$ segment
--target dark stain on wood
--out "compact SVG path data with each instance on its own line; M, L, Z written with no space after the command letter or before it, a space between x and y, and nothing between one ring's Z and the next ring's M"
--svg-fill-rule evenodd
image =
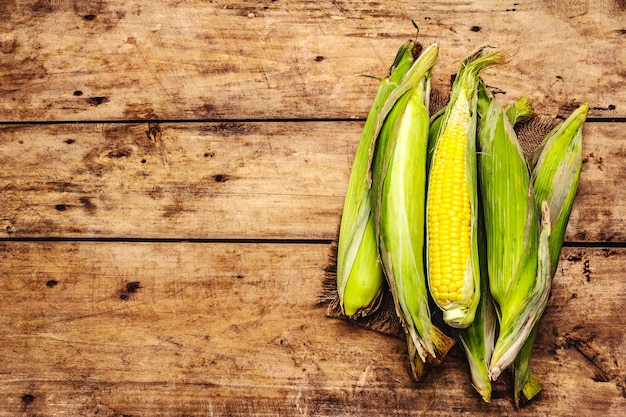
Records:
M40 0L36 2L31 6L32 13L33 12L37 14L44 14L51 13L55 11L54 6L54 2L53 2L49 0Z
M131 103L127 103L125 108L123 112L123 118L128 119L139 119L152 120L159 119L158 115L152 107L143 104ZM135 38L131 38L130 44L137 42L133 39Z
M109 99L107 97L103 96L97 96L95 97L90 97L86 99L87 103L93 106L98 106L105 103L109 101Z
M588 259L587 258L584 262L583 267L583 275L585 276L586 282L590 282L591 280L591 274L590 263Z
M582 104L578 102L574 101L569 101L571 102L565 103L559 107L558 117L562 118L566 118Z
M248 125L241 123L233 123L229 122L227 123L212 124L204 127L203 126L202 133L207 134L218 134L222 136L226 137L234 135L239 135L250 132L252 125L248 124Z
M196 211L186 206L185 205L186 198L179 195L175 195L172 199L172 204L167 204L163 206L163 212L162 216L167 219L169 219L182 214L186 212L193 212Z
M161 129L159 124L157 123L149 123L148 126L148 130L146 131L146 135L149 141L153 143L157 143L160 142L162 135Z
M603 256L606 258L608 258L614 255L618 255L618 251L612 248L606 248L602 250Z
M57 280L51 279L46 282L46 286L49 288L52 288L59 284Z
M90 197L82 196L79 200L86 212L91 215L94 215L96 211L97 207L93 202L92 202Z
M231 177L225 174L218 174L214 176L214 181L220 183L222 183L228 181L230 178Z
M578 253L568 256L567 261L572 262L578 262L582 260L584 255L584 253L582 252L576 252Z
M582 356L589 366L593 374L591 379L595 381L604 383L614 381L623 393L624 384L624 380L616 369L615 362L610 360L608 352L602 351L602 347L597 345L593 340L597 337L593 332L589 333L585 333L581 325L580 328L575 328L573 333L567 333L556 341L559 348L572 348Z
M138 290L142 288L139 281L132 281L134 282L130 282L126 283L125 287L119 291L119 296L120 300L126 301L130 298L132 294L136 293Z
M133 152L132 148L128 147L121 147L112 150L106 155L110 158L124 158L129 157L131 156Z
M610 104L606 106L596 106L592 107L593 110L606 111L614 111L616 110L616 106L612 104Z
M27 405L31 404L35 401L36 397L33 395L29 393L27 393L22 395L21 400L23 404Z

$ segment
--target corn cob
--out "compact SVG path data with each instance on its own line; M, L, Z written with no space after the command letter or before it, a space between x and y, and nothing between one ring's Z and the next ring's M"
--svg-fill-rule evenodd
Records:
M340 304L344 314L350 317L369 314L376 310L380 301L384 282L384 274L377 255L377 246L369 197L371 178L369 171L372 153L376 139L375 131L379 114L386 100L402 79L413 63L413 50L415 43L410 40L400 48L386 78L382 79L372 106L366 120L354 160L344 203L340 227L337 258L337 287Z
M413 376L418 381L424 370L424 363L438 364L453 344L453 340L444 334L431 322L424 262L424 244L426 177L426 155L428 143L429 120L428 105L430 89L430 72L437 59L438 48L436 44L425 50L416 62L397 91L408 89L395 103L391 95L388 103L393 105L382 127L377 144L373 164L372 204L379 245L381 259L397 312L406 333Z
M490 379L495 380L503 370L511 365L526 342L546 305L551 284L549 246L548 238L550 234L549 209L547 204L536 205L528 167L523 153L511 124L502 107L495 100L491 100L479 127L481 186L487 234L488 267L491 293L497 304L497 310L500 323L500 332L496 341L489 369ZM541 221L538 219L541 206Z
M566 121L548 134L533 156L533 170L532 174L535 196L538 201L547 201L550 210L552 231L549 242L550 250L551 278L553 278L556 271L565 232L574 200L582 168L582 128L588 112L588 105L582 105L568 117ZM513 365L514 377L514 401L517 408L520 404L521 396L526 400L530 400L540 392L542 388L540 381L530 372L530 355L538 327L536 324L529 337L516 358Z
M443 311L444 321L454 328L465 328L472 323L480 297L480 279L477 242L477 199L475 143L477 118L476 113L477 89L480 71L487 66L500 61L502 57L498 52L484 53L483 47L465 59L452 87L450 101L443 115L442 124L435 142L430 171L427 199L427 259L429 288L434 301Z

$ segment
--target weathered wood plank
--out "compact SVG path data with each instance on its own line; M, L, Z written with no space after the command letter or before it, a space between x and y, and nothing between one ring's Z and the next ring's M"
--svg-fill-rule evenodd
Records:
M414 18L420 26L423 43L440 42L442 52L433 83L445 89L460 60L480 44L499 45L512 52L512 62L486 74L488 80L511 96L527 94L536 102L540 114L567 114L575 103L589 102L593 116L609 117L626 116L626 92L622 87L626 79L626 10L620 0L548 2L535 0L513 2L489 1L433 1L416 5L407 1L365 2L351 0L320 2L290 0L253 2L160 1L151 3L132 1L85 2L76 0L11 0L0 3L0 121L61 120L338 118L365 117L377 83L354 74L384 75L401 43L415 34L408 19Z
M0 273L0 348L0 416L27 412L31 415L272 415L412 415L424 413L440 417L453 412L490 416L514 415L507 376L497 384L492 404L484 404L473 391L464 359L453 355L419 384L412 383L408 374L403 341L379 335L338 320L325 317L324 309L316 305L327 253L327 245L167 243L39 242L0 242L3 269ZM624 313L626 281L613 279L626 268L626 250L565 249L533 354L533 371L545 384L541 397L527 407L523 414L534 416L599 415L620 416L624 413L626 342Z
M0 237L67 237L239 239L333 239L336 234L353 156L362 126L360 122L262 123L69 124L0 126ZM566 239L578 242L597 241L626 242L625 174L623 162L626 156L620 123L589 123L585 126L584 165L580 187Z

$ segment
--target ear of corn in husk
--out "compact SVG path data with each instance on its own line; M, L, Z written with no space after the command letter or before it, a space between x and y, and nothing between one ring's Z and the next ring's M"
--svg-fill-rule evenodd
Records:
M522 150L507 114L496 100L491 99L485 114L481 119L479 130L480 154L479 158L481 186L487 236L488 265L491 294L496 302L500 328L489 367L489 375L492 380L497 379L501 372L512 364L544 310L551 286L549 246L550 222L544 218L550 213L546 203L541 206L541 215L535 200L529 170Z
M536 323L517 356L513 365L513 380L514 403L518 409L520 405L520 397L522 394L527 401L536 396L542 389L541 381L531 372L530 363L530 358L533 344L537 333L538 323ZM533 110L531 105L526 97L522 97L512 104L505 107L506 114L510 122L513 126L528 121L533 115ZM553 261L551 258L551 266Z
M498 52L486 53L484 48L480 48L464 60L452 86L450 100L442 116L441 127L434 142L434 149L429 173L427 201L427 264L429 288L434 301L443 311L444 322L455 328L466 328L472 323L480 298L480 279L477 240L477 206L476 153L477 89L481 70L501 60L503 56Z
M430 72L437 59L438 48L436 44L425 50L405 77L397 92L405 91L396 101L393 93L388 100L390 111L380 131L373 162L372 206L379 244L380 255L389 287L392 293L397 313L403 325L406 335L413 376L418 381L423 373L425 363L438 365L453 344L453 340L432 324L425 273L424 256L425 199L426 191L426 154L428 146L429 118L428 104L430 92Z
M550 252L551 276L554 277L558 263L564 236L576 193L582 168L582 128L588 112L588 105L582 105L567 118L565 122L548 134L533 156L533 168L532 175L535 196L538 201L546 201L550 211L550 221L552 229L549 242ZM536 324L529 337L515 360L513 365L514 379L514 400L516 407L519 407L521 399L530 400L541 391L541 383L530 371L530 359L532 347L537 331Z
M377 93L364 126L353 164L345 199L340 226L337 259L337 290L342 311L349 317L369 314L377 309L380 300L384 282L383 271L377 256L377 246L369 197L371 181L369 170L376 137L375 130L380 112L388 97L397 86L413 63L413 50L415 43L410 40L400 48L386 78L381 80Z
M530 363L530 358L533 344L537 333L538 323L536 323L528 338L522 347L515 360L513 366L513 382L514 403L518 409L520 405L520 394L529 400L536 396L542 389L541 381L531 372ZM533 110L531 104L526 97L522 97L511 105L506 106L505 109L508 119L513 126L528 121L533 115Z

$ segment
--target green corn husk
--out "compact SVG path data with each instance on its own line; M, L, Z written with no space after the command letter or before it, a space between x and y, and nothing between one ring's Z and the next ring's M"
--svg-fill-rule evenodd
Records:
M521 397L528 401L540 393L543 387L541 381L531 372L530 365L530 360L532 348L537 332L538 322L533 328L529 336L515 359L513 366L513 373L514 385L513 383L514 403L516 408L520 408Z
M429 173L435 167L437 154L449 123L453 120L452 116L464 114L468 117L467 125L460 128L466 133L466 145L464 149L463 161L466 181L469 193L470 209L470 238L469 257L464 267L464 279L460 300L453 300L445 304L437 300L435 293L436 286L432 279L435 268L431 261L431 231L430 219L427 220L427 231L429 235L427 247L427 265L429 289L436 303L443 312L444 321L453 328L466 328L471 324L480 300L480 277L477 240L478 228L477 216L478 204L477 197L476 160L477 90L481 72L484 68L502 61L503 55L499 52L495 51L487 53L483 46L471 54L464 60L452 86L449 102L439 119L434 121L441 126L431 128L434 138L431 142ZM433 175L429 175L427 202L427 216L441 209L438 204L431 199L433 185L432 181Z
M482 214L480 212L479 239L479 248L481 283L481 298L477 308L474 320L470 326L465 329L459 329L458 336L466 355L470 369L472 384L485 402L489 402L491 398L492 386L488 371L489 364L494 347L497 324L496 312L490 292L486 259L486 239Z
M479 163L488 247L488 265L491 294L496 302L500 328L489 367L489 379L496 380L502 371L512 364L544 310L548 297L551 284L549 247L546 236L550 235L550 221L540 221L539 210L536 204L527 163L507 114L496 100L491 99L479 127L480 154ZM550 213L546 204L542 214Z
M542 389L541 381L531 372L530 363L530 357L537 331L538 322L533 328L528 338L522 347L513 364L514 392L514 403L517 409L520 405L520 394L529 400L536 396ZM533 110L531 105L526 97L522 97L511 105L505 107L506 114L513 126L528 121L533 115ZM552 266L554 260L551 259Z
M531 119L534 114L534 109L533 111L532 105L527 97L523 96L511 104L505 106L504 110L508 119L513 126L523 123Z
M568 117L566 121L548 134L533 156L532 164L534 168L532 174L535 195L537 201L546 201L550 210L552 231L549 244L550 250L551 276L555 275L565 232L573 204L582 168L582 127L585 121L589 109L588 105L582 105ZM532 347L537 331L536 324L529 337L515 360L513 365L514 385L514 400L516 407L520 406L521 399L528 401L535 397L542 389L541 383L530 371L530 359Z
M552 276L556 271L564 236L576 193L582 168L582 129L588 113L589 107L586 103L577 109L561 124L548 134L533 156L531 163L535 196L537 201L547 201L551 215L551 224L553 231L550 240L550 256L552 263Z
M436 44L424 51L407 75L398 91L408 90L395 101L391 95L388 101L392 106L380 132L373 162L372 204L379 245L381 259L397 312L406 334L413 377L418 381L424 372L424 364L438 365L455 342L432 324L426 282L424 260L424 244L426 177L426 155L428 144L429 118L428 105L430 93L430 72L437 59L438 48Z
M520 405L520 394L523 394L526 399L529 400L536 396L542 389L542 382L531 372L530 363L530 358L532 347L537 333L538 323L533 328L528 338L522 347L515 360L513 366L514 390L514 403L517 409ZM533 110L531 104L526 97L522 97L511 105L505 107L506 114L513 126L528 121L533 115ZM553 259L550 260L552 265Z
M427 167L430 168L432 163L432 159L434 154L436 143L442 127L444 118L443 117L447 107L447 104L438 112L431 116L430 121L429 136L428 140L427 161Z
M376 137L375 132L380 112L387 99L396 88L413 63L415 42L409 41L400 47L387 77L381 80L377 93L364 126L353 164L343 208L339 236L337 259L337 289L342 311L349 317L370 314L378 308L382 293L384 281L384 274L377 255L377 245L369 197L371 181L369 170Z

